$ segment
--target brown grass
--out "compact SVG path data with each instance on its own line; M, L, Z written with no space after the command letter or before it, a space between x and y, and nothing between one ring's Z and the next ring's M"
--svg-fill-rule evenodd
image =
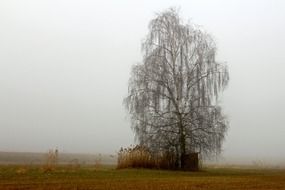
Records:
M64 166L58 166L52 173L43 173L39 168L35 166L27 168L25 173L19 174L16 172L19 168L27 166L0 166L0 190L22 190L26 189L35 190L65 190L69 189L94 190L114 190L119 189L134 190L173 190L184 190L188 189L193 190L246 190L266 190L285 189L285 170L257 169L248 169L210 168L200 172L165 171L160 170L128 169L116 170L113 168L102 168L98 170L94 170L94 166L90 167L80 168L77 170L70 170Z
M17 169L16 170L16 174L23 175L27 173L28 171L29 170L27 166L21 166Z

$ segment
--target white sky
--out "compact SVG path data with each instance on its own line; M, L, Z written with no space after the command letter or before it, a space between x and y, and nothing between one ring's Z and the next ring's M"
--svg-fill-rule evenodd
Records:
M172 6L180 7L181 15L186 21L190 18L193 23L201 25L215 37L218 47L218 60L229 63L230 81L229 86L221 99L225 112L229 117L231 125L224 146L224 157L246 156L255 159L271 158L276 159L285 158L285 125L285 84L285 2L274 0L207 0L172 0L143 1L127 0L114 1L58 0L1 0L0 5L0 151L44 151L57 146L62 152L113 153L121 147L133 143L134 135L130 128L126 113L121 101L127 94L127 85L131 66L143 59L140 51L141 43L148 31L147 27L155 12L162 11Z

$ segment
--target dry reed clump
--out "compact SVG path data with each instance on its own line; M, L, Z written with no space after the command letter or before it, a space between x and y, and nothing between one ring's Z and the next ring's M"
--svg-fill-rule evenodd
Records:
M118 158L117 167L118 169L127 168L140 168L161 169L174 170L181 169L180 167L179 169L179 161L177 155L173 152L169 151L165 152L153 153L149 151L149 149L143 146L135 145L137 146L132 146L128 148L121 148L118 154ZM187 164L187 168L182 169L184 170L198 171L198 166L196 167L197 163L198 165L198 160L194 163L191 158L194 158L189 156L186 158Z
M121 148L118 154L118 160L117 167L118 169L127 168L155 168L157 164L156 160L154 159L149 150L145 147L137 145L137 146L126 148Z
M58 163L58 151L57 149L53 150L52 149L50 150L49 151L46 156L46 162L43 167L43 172L53 172L51 171L55 170L56 167Z

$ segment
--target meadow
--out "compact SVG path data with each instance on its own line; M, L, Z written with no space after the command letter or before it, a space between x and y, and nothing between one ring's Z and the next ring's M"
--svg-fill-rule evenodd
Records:
M256 190L266 190L285 189L285 169L269 169L247 168L221 168L207 167L198 172L169 171L161 170L139 169L116 169L115 166L96 166L88 165L77 167L67 166L58 166L52 171L46 172L41 165L0 165L0 190L26 189L35 190L65 190L70 189L93 190L103 190L107 189L111 190L120 189L151 190L160 189L173 190L171 189L184 190L188 189L191 190L223 190L230 189L235 190L239 189Z

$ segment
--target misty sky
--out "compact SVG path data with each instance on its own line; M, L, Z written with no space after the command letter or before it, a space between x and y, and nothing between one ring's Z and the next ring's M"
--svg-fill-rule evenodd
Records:
M231 82L221 98L224 111L229 117L230 125L224 145L223 156L247 156L255 159L270 158L285 158L285 110L285 2L281 0L220 0L216 1L210 0L174 0L146 0L142 1L128 0L113 1L61 0L1 0L0 5L0 151L15 151L44 152L51 148L58 147L61 152L102 153L114 153L122 146L127 146L135 141L122 101L127 94L127 87L131 66L142 60L141 43L148 31L148 22L159 12L173 6L180 7L181 17L201 26L215 37L218 48L218 61L228 62Z

